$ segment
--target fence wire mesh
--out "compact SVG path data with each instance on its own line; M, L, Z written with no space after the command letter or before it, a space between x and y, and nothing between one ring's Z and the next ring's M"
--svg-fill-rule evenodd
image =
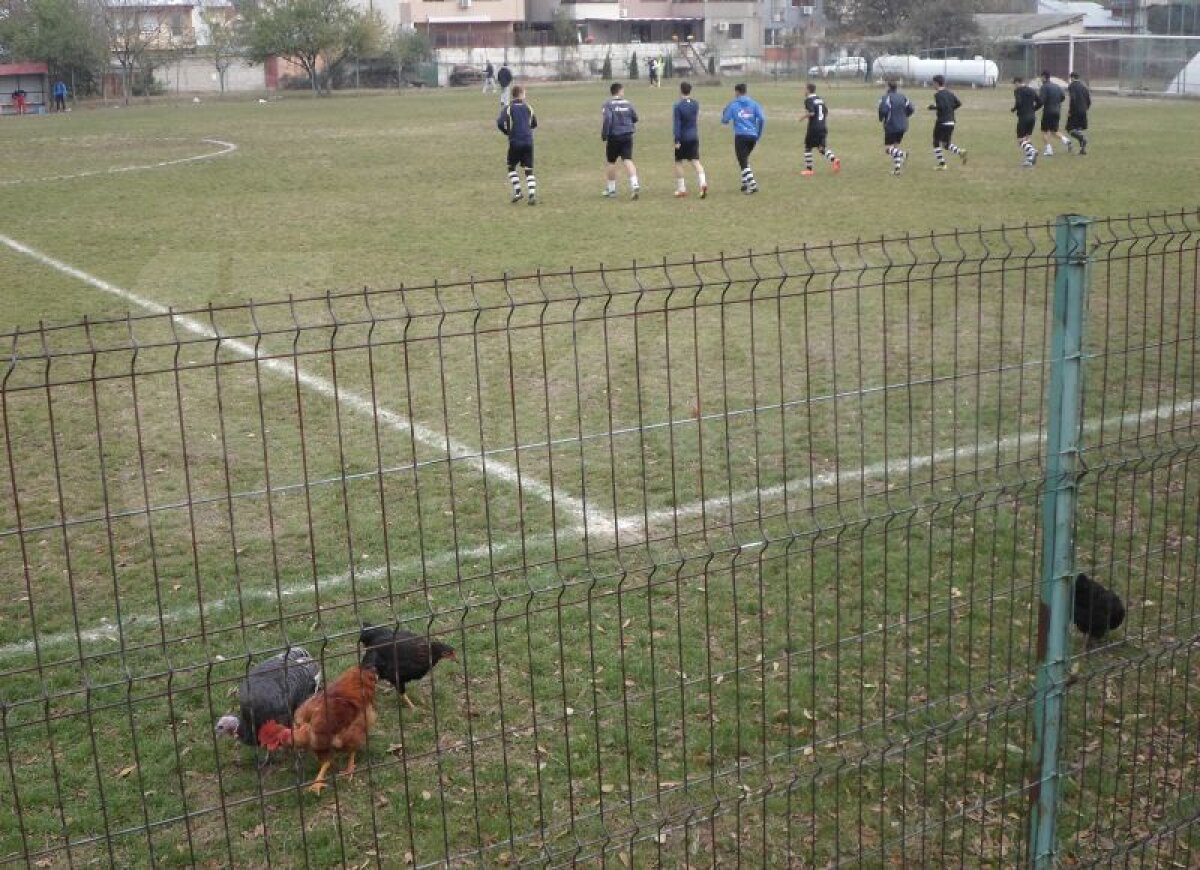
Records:
M615 861L628 865L1006 864L1029 860L1046 413L1056 256L1053 223L823 244L697 260L578 270L56 325L12 332L1 392L5 492L0 502L0 718L4 751L0 860L29 864L558 865ZM1092 222L1075 540L1077 565L1124 597L1127 623L1097 646L1073 639L1061 737L1057 854L1074 862L1197 865L1200 783L1196 702L1198 480L1197 279L1200 274L1200 211ZM213 731L217 717L238 711L238 687L254 663L298 646L319 660L328 683L358 660L361 622L399 626L454 646L458 655L409 687L416 709L385 690L354 780L338 775L322 797L304 792L317 767L305 754L277 753L269 764Z

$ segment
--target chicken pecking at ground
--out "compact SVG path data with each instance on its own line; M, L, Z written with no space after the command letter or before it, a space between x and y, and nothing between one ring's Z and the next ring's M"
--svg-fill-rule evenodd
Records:
M292 723L295 711L320 689L321 665L303 648L295 647L253 666L239 686L240 716L227 715L220 718L215 727L216 732L237 739L249 746L259 747L258 729L267 722L273 720L285 726Z
M396 630L364 623L358 642L366 648L362 662L364 666L374 666L380 678L394 685L411 710L415 706L405 691L406 683L422 679L441 659L458 660L454 648L437 640L430 641L425 637L402 629Z
M1126 616L1125 607L1119 595L1091 578L1086 574L1081 573L1077 577L1074 584L1073 620L1076 627L1088 637L1087 648L1102 640L1107 633L1120 627Z
M375 670L369 666L355 665L343 673L337 680L305 702L295 713L293 728L289 728L274 721L266 722L259 731L259 742L270 751L288 745L313 752L321 764L318 774L308 791L318 794L326 787L326 775L335 754L339 752L348 753L349 759L341 773L348 777L353 777L357 752L365 745L368 733L373 727L376 719L374 701L378 676Z

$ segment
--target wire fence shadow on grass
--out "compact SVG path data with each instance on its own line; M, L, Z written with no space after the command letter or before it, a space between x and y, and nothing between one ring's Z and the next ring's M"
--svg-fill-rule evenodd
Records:
M631 866L1034 863L1135 861L1188 867L1200 861L1196 698L1198 495L1197 278L1200 272L1200 212L1185 212L824 244L690 261L579 270L54 325L11 333L1 391L4 496L0 501L0 714L4 750L0 860L29 864L556 865L617 860ZM362 622L399 626L457 650L406 694L383 689L355 778L335 775L323 796L306 793L317 763L301 753L278 752L269 763L213 730L256 663L299 646L320 663L327 685L359 659ZM1126 622L1098 643L1070 635L1072 578L1083 571L1120 594Z

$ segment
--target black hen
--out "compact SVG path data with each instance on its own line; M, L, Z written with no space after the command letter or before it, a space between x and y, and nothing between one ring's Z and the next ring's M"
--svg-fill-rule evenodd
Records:
M456 660L455 649L437 640L429 641L424 637L402 629L396 630L386 627L376 627L364 623L359 641L366 649L362 662L363 667L373 667L380 678L392 684L404 698L410 709L415 706L405 693L406 683L421 679L442 659Z
M302 648L295 647L261 662L252 668L239 686L240 716L225 715L216 723L216 732L240 739L245 745L258 746L258 729L271 719L288 726L292 723L293 712L320 689L321 665Z
M1103 639L1108 632L1119 628L1125 619L1126 611L1120 596L1082 573L1077 576L1074 586L1074 597L1073 620L1076 627L1088 637L1088 647Z

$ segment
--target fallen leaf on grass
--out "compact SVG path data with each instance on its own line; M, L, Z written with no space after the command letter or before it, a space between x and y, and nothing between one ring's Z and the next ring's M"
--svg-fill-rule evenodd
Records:
M121 769L117 774L117 777L122 779L126 778L136 770L136 765L131 765Z
M261 838L265 832L265 826L261 823L252 829L241 832L242 839L251 840Z

